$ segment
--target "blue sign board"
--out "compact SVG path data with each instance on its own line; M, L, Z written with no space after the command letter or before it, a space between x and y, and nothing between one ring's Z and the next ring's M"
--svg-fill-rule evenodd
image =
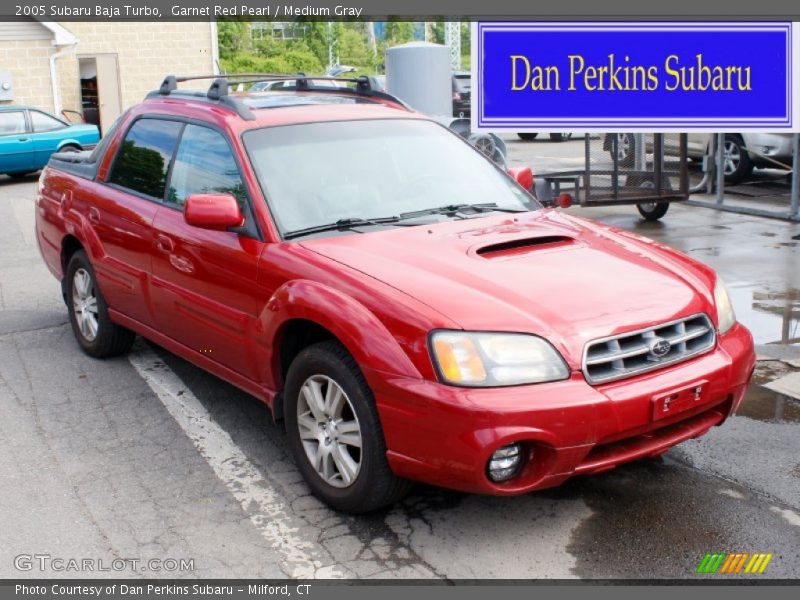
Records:
M486 130L543 131L581 130L648 131L726 131L748 129L771 131L800 131L800 107L798 43L800 24L788 22L750 23L520 23L480 22L473 24L473 128Z

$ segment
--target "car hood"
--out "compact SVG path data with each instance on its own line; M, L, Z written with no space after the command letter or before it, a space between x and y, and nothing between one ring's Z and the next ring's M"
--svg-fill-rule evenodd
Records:
M549 209L515 216L505 215L341 236L303 241L303 247L357 270L408 294L467 330L529 332L549 339L577 369L585 342L702 312L711 314L712 302L709 275L689 259L645 239Z

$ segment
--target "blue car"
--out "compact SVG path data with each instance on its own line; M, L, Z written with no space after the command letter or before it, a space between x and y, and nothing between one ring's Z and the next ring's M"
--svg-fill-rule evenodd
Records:
M38 170L45 166L53 153L69 151L77 152L94 148L100 140L99 130L95 125L81 124L70 124L36 108L20 106L0 106L0 174L7 174L13 177L20 177Z

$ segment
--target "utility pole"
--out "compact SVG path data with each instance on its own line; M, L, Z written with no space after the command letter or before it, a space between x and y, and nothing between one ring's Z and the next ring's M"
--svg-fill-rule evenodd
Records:
M451 66L454 71L461 69L461 22L444 22L445 36L445 45L450 49L450 54Z
M373 53L377 53L377 42L375 32L374 21L368 21L365 23L367 32L368 42L370 47Z
M334 41L333 36L332 23L328 20L326 30L327 36L329 56L328 65L329 68L334 66Z

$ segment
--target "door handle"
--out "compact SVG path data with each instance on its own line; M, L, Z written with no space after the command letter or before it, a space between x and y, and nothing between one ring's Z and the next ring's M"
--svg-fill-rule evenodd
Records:
M88 213L88 217L90 222L94 224L100 224L100 214L98 209L94 207L90 207Z
M29 141L30 138L24 137L26 138L18 138L18 141L21 142L25 142Z
M174 244L173 240L169 237L160 233L156 238L156 244L159 250L166 253L171 253L174 249Z

